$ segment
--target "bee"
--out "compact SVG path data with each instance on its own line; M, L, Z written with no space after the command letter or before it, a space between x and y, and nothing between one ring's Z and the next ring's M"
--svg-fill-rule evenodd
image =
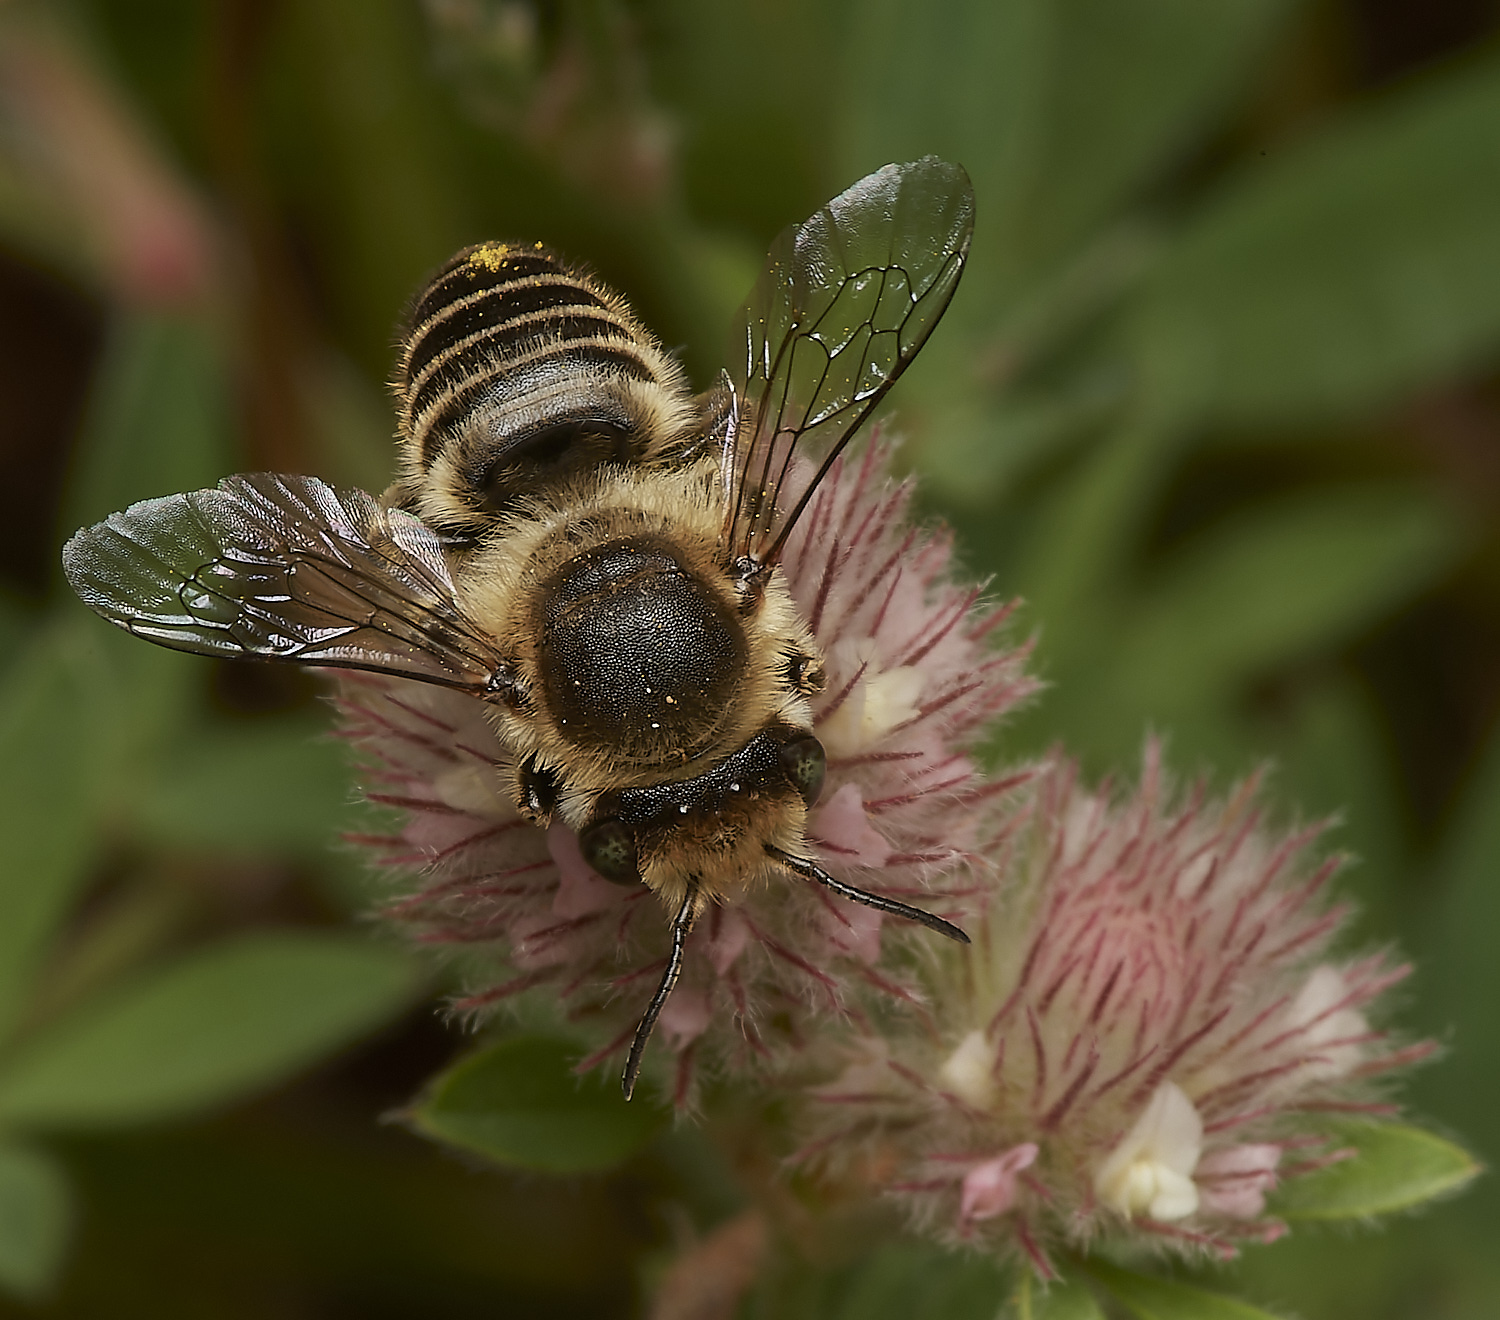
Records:
M963 168L930 157L870 174L778 238L737 321L730 369L702 395L615 292L542 247L486 242L456 254L415 300L397 374L398 478L380 498L308 477L262 473L229 477L216 488L144 501L74 535L62 553L67 578L86 605L132 634L181 651L371 671L456 689L484 703L510 758L496 787L539 827L558 819L576 833L584 859L605 880L652 889L671 917L671 955L628 1051L621 1085L630 1098L653 1026L679 977L688 936L702 911L774 876L799 878L967 943L964 931L930 912L842 883L810 859L805 827L826 769L809 702L824 684L824 662L778 566L789 535L840 452L924 343L954 295L971 243L974 197Z

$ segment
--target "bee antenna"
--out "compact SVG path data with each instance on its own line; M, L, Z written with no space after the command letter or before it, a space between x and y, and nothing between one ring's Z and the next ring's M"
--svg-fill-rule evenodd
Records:
M914 921L963 944L971 944L970 938L961 928L927 911L858 888L838 880L811 861L795 857L767 843L764 850L789 871L818 883L843 897L881 911Z
M690 881L684 899L672 923L672 946L662 978L653 997L636 1029L622 1077L622 1091L627 1102L632 1098L645 1049L661 1011L679 979L684 959L685 942L694 922L698 885Z

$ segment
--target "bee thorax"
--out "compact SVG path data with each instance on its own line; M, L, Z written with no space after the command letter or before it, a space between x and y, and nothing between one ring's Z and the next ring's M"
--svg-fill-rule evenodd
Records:
M746 672L748 648L744 630L729 603L682 564L669 546L650 537L605 543L566 562L543 592L537 658L546 701L564 738L578 748L623 754L640 764L681 765L711 744L721 731Z

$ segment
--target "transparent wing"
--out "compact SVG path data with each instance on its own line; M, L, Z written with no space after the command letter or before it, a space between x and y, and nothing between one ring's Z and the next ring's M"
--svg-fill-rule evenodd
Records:
M732 360L744 362L735 379L741 411L725 456L728 500L726 535L731 554L771 563L834 458L920 349L949 304L962 272L973 232L973 190L963 168L929 156L917 162L888 166L856 183L803 223L781 233L737 322ZM780 499L794 457L816 455L821 465L812 482L787 510Z
M272 658L306 664L374 670L487 695L493 693L502 661L495 644L463 616L437 537L418 520L357 490L337 491L315 478L261 473L227 478L216 488L145 501L75 534L62 551L66 576L81 599L103 617L132 633L171 648L213 656Z

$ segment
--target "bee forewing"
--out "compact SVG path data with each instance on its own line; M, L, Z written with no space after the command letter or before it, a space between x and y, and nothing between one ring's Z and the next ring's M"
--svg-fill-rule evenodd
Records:
M202 654L279 659L298 663L373 670L485 694L502 662L494 643L462 614L438 538L414 517L382 506L361 490L337 491L313 477L254 474L228 478L216 488L145 501L76 534L63 549L63 564L69 581L85 604L119 627L168 647Z
M912 163L889 166L857 182L800 225L785 230L770 249L763 271L736 323L732 357L746 417L734 447L735 492L727 511L727 539L733 550L770 562L835 456L920 349L952 299L967 256L974 220L973 190L963 167L929 157ZM810 488L790 511L781 509L778 497L794 456L814 453L823 463Z

